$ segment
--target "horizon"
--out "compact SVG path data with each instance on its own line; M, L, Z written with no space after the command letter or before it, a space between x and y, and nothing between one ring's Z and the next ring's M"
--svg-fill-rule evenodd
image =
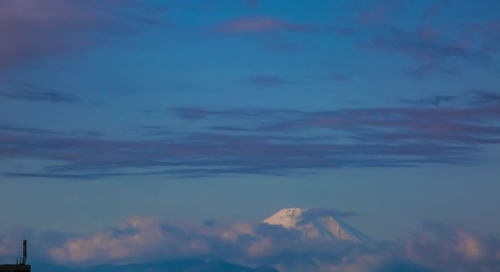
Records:
M494 271L500 269L500 167L500 2L495 0L355 0L278 1L264 0L0 0L0 263L10 263L17 257L21 240L30 240L30 262L79 268L108 264L154 263L190 259L201 269L215 269L211 259L224 260L220 268L246 271L273 268L281 272L309 271L314 272L347 271L375 272L408 271ZM280 211L283 218L262 222Z

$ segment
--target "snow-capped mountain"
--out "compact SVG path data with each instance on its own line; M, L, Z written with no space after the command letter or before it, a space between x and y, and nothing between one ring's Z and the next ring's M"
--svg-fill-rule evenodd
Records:
M333 240L338 240L356 242L362 242L370 240L366 236L338 218L339 216L336 212L327 210L319 209L293 208L284 208L262 222L272 225L280 225L287 229L299 230L306 238L315 238Z

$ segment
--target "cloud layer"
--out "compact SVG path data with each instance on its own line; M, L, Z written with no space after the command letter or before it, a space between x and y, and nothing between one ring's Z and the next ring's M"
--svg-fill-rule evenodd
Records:
M136 216L124 221L119 227L90 235L67 234L55 235L17 232L17 235L0 236L0 257L13 256L13 242L20 235L28 236L35 248L35 261L49 261L53 263L70 265L113 264L122 264L193 258L210 259L214 258L228 260L254 266L263 264L273 266L282 271L352 271L365 272L376 271L471 271L497 271L500 266L500 242L497 238L483 236L460 227L433 222L424 222L422 232L402 240L362 243L307 238L296 231L262 223L211 224L207 226L190 226L176 225L155 217L146 217ZM337 210L327 214L338 214ZM321 213L328 212L322 209Z
M358 49L364 51L381 52L385 54L405 56L410 62L405 69L409 77L416 79L421 79L438 74L458 74L468 66L488 68L493 58L500 50L500 21L494 18L457 22L447 18L455 11L449 0L441 0L428 3L423 1L417 8L411 1L397 0L383 1L382 0L360 2L352 6L344 16L340 16L333 23L322 25L296 22L276 17L264 16L241 16L217 25L215 29L217 33L228 34L275 34L275 38L279 37L278 33L306 33L339 34L343 37L349 37L357 45ZM282 47L275 43L269 48L285 51L293 47L301 48L296 44ZM246 1L247 5L251 7L259 7L259 1ZM284 39L280 43L288 43Z
M500 143L500 98L493 93L477 92L467 97L428 98L417 100L409 107L358 108L313 112L290 110L237 109L231 110L211 110L200 108L179 108L173 112L184 122L190 122L191 132L180 134L155 134L163 126L148 126L139 140L121 140L90 137L77 137L70 134L61 135L46 133L39 129L5 125L0 128L0 158L35 158L59 163L34 172L3 172L4 176L16 177L91 178L118 176L151 175L208 176L220 174L256 174L291 175L310 170L324 170L349 167L404 167L431 164L449 164L458 165L476 163L474 157L482 146Z
M71 95L51 88L47 88L39 85L25 82L9 81L4 84L0 85L0 98L4 98L22 101L32 102L69 103L74 103L79 102L77 98Z
M130 32L136 30L139 25L154 23L151 19L144 16L146 10L134 1L105 1L46 0L42 1L36 0L5 0L0 2L0 35L2 39L0 46L0 70L42 57L74 53L83 48L108 42L110 35Z
M371 5L360 9L354 22L357 26L356 30L364 36L358 40L359 48L381 51L389 54L396 53L406 56L414 61L413 67L407 73L415 79L421 79L430 75L443 73L448 74L460 73L464 63L486 67L491 59L500 49L500 23L495 19L472 22L451 23L447 21L443 22L441 18L446 17L451 10L452 6L449 0L440 0L417 9L411 6L409 1L396 0L392 1L371 1ZM405 25L406 16L411 16L415 23Z

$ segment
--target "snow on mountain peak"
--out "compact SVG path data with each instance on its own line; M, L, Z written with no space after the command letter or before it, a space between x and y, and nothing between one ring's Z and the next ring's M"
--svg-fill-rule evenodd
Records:
M304 208L286 208L279 211L270 217L264 220L263 222L268 224L275 225L281 225L286 228L288 229L297 227L297 223L300 222L301 218L302 218L302 214L308 211L308 209Z
M299 230L306 238L316 238L332 240L337 240L357 242L365 241L369 240L366 236L338 218L341 214L332 210L317 209L297 208L285 208L264 220L263 223L274 225L280 225L287 229Z

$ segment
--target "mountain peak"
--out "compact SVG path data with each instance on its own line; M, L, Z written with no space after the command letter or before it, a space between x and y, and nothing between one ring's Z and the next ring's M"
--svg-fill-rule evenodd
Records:
M304 208L298 208L294 207L292 208L286 208L279 211L270 217L264 220L263 222L268 224L275 225L281 225L286 228L288 229L296 227L297 223L301 220L303 214L307 212L310 209Z
M280 225L287 229L299 230L305 237L315 239L315 238L331 240L338 240L356 242L366 241L369 239L366 236L338 218L343 214L332 210L300 208L292 207L294 208L286 208L281 210L264 220L263 223L274 225Z

